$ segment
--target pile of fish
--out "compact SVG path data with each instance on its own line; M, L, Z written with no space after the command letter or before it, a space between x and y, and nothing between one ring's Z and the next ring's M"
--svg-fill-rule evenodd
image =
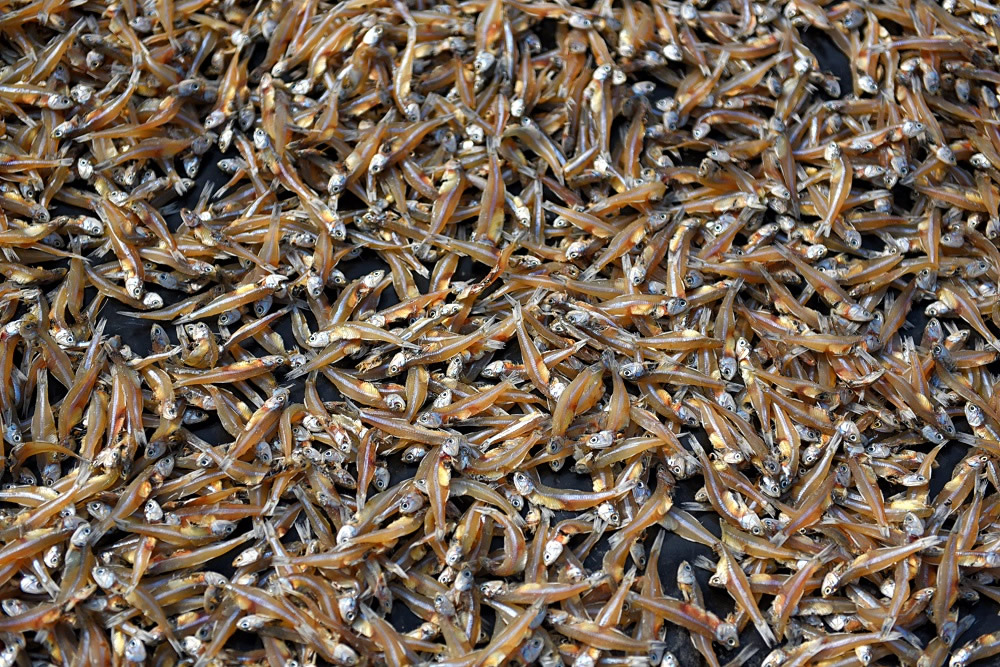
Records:
M421 0L177 0L0 0L0 611L0 665L593 665L718 664L963 666L1000 653L1000 634L975 624L974 601L1000 601L1000 394L995 392L1000 314L1000 66L997 55L1000 8L983 0L838 1L478 0L432 5ZM840 53L849 78L839 78L815 57L821 47ZM679 563L669 544L699 544L697 556ZM126 321L149 335L125 339Z

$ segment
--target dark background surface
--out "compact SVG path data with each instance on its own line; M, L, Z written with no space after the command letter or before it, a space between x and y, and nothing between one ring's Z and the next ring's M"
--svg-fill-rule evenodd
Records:
M693 563L698 556L715 557L710 549L684 540L669 531L666 535L658 568L668 594L679 596L674 582L678 565L683 559ZM119 311L131 309L115 302L107 302L101 315L108 318L106 335L119 335L138 355L150 352L149 322L118 315ZM814 52L824 69L834 72L840 79L843 92L853 90L849 61L820 33L809 31L803 35L806 44ZM1000 630L1000 620L995 603L985 599L974 605L959 603L962 615L974 614L976 624L957 641L956 647L983 633ZM197 185L179 202L180 206L193 208L204 185L211 182L220 185L230 178L217 169L216 161L224 156L214 149L204 159ZM966 455L968 447L953 441L941 451L931 484L932 497L949 478L952 467ZM670 628L666 638L667 647L684 666L702 664L701 656L692 648L687 630ZM733 601L726 592L708 585L709 573L696 567L697 576L705 593L707 607L721 617L733 609ZM349 281L378 268L389 269L374 253L365 250L358 259L338 265ZM591 479L572 473L568 465L557 474L547 469L541 470L543 482L550 485L591 490ZM760 650L746 663L752 667L759 665L768 652L751 624L740 636L741 647L754 646ZM193 427L193 431L209 442L224 443L232 440L216 420ZM420 623L402 604L396 603L390 619L396 627L405 631L416 627ZM675 504L694 500L694 494L701 485L700 477L679 483L674 500ZM482 277L487 268L464 259L455 280L467 280ZM414 474L416 467L402 465L397 455L389 461L393 484ZM921 308L915 308L909 319L912 326L907 333L918 340L926 320ZM238 632L230 646L249 649L260 646L255 636ZM584 563L594 570L600 569L607 542L603 540ZM287 317L276 329L290 345L294 344L289 321ZM703 515L703 522L714 534L719 535L718 518L715 514ZM287 382L293 387L292 400L301 400L304 377ZM231 555L211 565L223 573L231 573ZM168 304L187 296L157 288ZM383 292L381 308L396 302L393 289ZM335 389L322 380L326 400L339 399ZM739 651L725 651L716 645L722 664L731 658ZM179 215L175 211L167 217L174 229L180 223ZM647 549L660 528L647 531ZM249 342L247 349L258 354L264 353ZM484 617L490 621L491 611L483 605ZM975 664L1000 664L992 658ZM163 323L171 336L175 335L169 323ZM247 520L237 530L250 530ZM764 598L762 609L770 604L770 598ZM707 443L704 433L695 435ZM516 348L510 356L517 359ZM960 431L964 424L956 423Z

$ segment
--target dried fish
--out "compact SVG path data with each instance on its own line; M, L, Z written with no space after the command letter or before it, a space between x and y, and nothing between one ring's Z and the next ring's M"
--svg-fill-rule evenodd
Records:
M982 2L557 2L495 0L434 6L398 0L237 4L212 0L127 3L0 0L0 664L318 664L576 665L741 664L962 666L1000 654L1000 638L970 603L1000 600L998 547L1000 426L995 361L1000 350L1000 129L995 6ZM695 571L703 568L731 605L703 592ZM659 573L678 565L675 592Z

